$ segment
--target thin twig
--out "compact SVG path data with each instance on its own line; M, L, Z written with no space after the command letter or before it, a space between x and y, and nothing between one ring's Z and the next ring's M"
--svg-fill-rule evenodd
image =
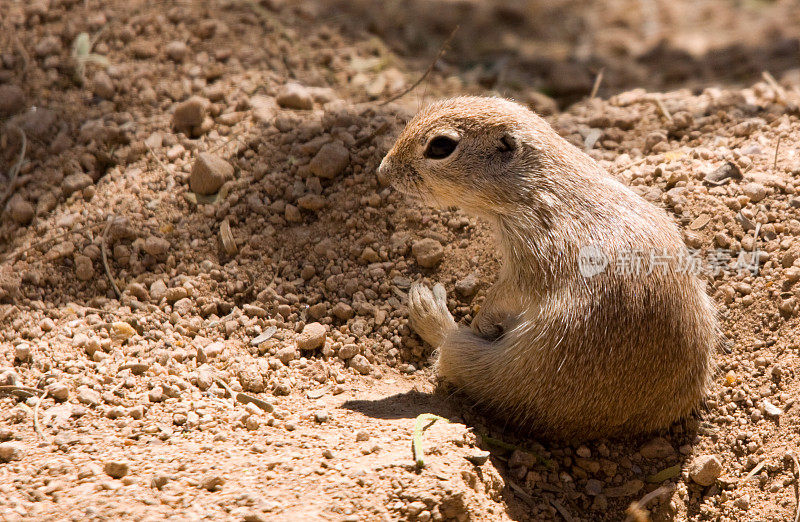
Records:
M0 209L4 207L6 203L16 189L15 185L25 157L27 146L27 139L23 130L15 126L15 127L21 138L21 145L19 155L16 162L9 171L8 178L9 179L7 188L3 196L0 200Z
M50 242L55 241L71 234L79 234L88 230L101 226L105 222L102 221L87 225L76 230L69 230L63 233L57 235L51 238L42 240L37 242L14 253L7 257L2 259L2 263L15 260L20 256L34 249L36 249Z
M367 135L360 138L355 141L354 146L358 147L363 145L367 143L377 136L386 132L390 126L389 122L384 122L377 127L374 131Z
M795 501L796 499L794 522L800 522L800 463L798 460L797 455L793 452L788 454L792 460L794 465L795 483Z
M785 92L783 88L779 85L773 75L767 71L763 71L762 76L767 83L772 87L775 92L777 98L782 102L785 100Z
M41 393L43 393L43 390L23 386L9 385L5 385L0 387L0 396L12 395L21 397L26 398L37 396Z
M145 142L145 145L153 157L161 167L163 170L165 174L169 175L171 173L170 172L167 168L166 164L158 157L150 146L150 145Z
M378 106L384 106L399 99L412 91L423 82L428 75L432 72L437 62L443 57L447 50L447 47L457 32L460 26L456 26L442 45L434 60L431 63L427 69L419 79L413 84L399 93L378 104Z
M564 506L560 504L557 500L551 500L551 505L558 511L560 515L564 518L565 522L572 522L575 520L564 507Z
M779 136L777 140L775 150L772 168L773 172L777 169L777 165L779 148L781 143L782 136Z
M602 82L604 74L604 68L601 68L596 77L590 94L589 99L595 98L598 92L600 86Z
M45 389L44 393L39 398L34 407L34 411L33 415L34 419L34 428L36 433L41 439L46 440L44 435L41 430L38 413L42 402L48 396L49 392Z
M670 113L660 98L654 98L654 102L662 115L664 116L668 123L672 123L673 119Z
M114 219L108 221L103 233L101 240L101 255L105 273L117 298L120 299L122 294L114 279L110 269L107 257L107 247L106 243L109 230Z

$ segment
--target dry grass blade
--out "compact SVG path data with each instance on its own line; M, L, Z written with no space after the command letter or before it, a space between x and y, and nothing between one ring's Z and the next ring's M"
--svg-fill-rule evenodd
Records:
M224 219L220 225L220 237L222 245L225 251L230 256L235 256L238 252L238 248L234 239L228 219Z
M777 140L774 155L772 169L774 174L775 170L776 172L777 166L779 149L781 142L782 138L780 135Z
M108 262L107 247L107 241L108 233L113 222L113 219L109 219L103 233L101 243L101 255L105 273L118 300L122 296L121 292L114 279Z
M39 398L35 405L34 410L33 416L34 420L34 426L35 432L40 439L47 440L42 432L41 427L39 421L39 412L40 406L44 399L48 396L49 393L46 389L43 394Z
M785 102L786 96L785 90L780 86L772 74L767 71L763 71L762 76L765 80L775 92L777 100L781 102Z
M416 466L420 469L424 467L424 452L422 446L422 435L425 430L438 420L449 423L449 420L433 414L426 413L418 416L415 420L414 430L412 438L412 450L413 456Z
M378 104L380 106L384 106L399 99L412 91L423 82L428 75L432 72L437 62L443 57L447 50L448 45L452 40L459 29L460 26L456 26L445 41L443 43L435 58L420 78L410 86L399 93Z
M596 96L603 79L604 73L604 68L601 68L596 77L589 98L593 100Z

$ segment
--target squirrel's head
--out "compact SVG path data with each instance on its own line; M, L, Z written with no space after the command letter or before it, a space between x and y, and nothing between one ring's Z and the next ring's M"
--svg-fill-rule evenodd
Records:
M379 172L399 190L443 206L457 206L479 214L502 212L504 206L512 206L527 192L553 181L538 173L543 172L552 161L548 150L561 139L544 120L522 105L500 98L478 97L459 97L438 102L424 109L410 121L380 165Z

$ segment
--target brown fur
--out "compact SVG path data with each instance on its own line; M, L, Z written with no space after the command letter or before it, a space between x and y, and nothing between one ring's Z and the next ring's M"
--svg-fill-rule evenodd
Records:
M409 123L379 168L400 189L442 206L456 205L494 225L504 261L496 282L470 327L457 325L447 309L444 288L414 285L409 294L410 324L423 339L439 349L437 373L483 405L536 435L584 439L659 429L690 413L702 398L709 382L711 350L718 344L719 332L715 310L700 279L678 266L677 259L687 252L677 227L665 213L610 177L596 162L555 133L545 121L519 104L496 98L464 97L441 101L423 110ZM606 270L589 278L581 274L578 263L580 249L589 243L599 246L612 262ZM432 159L422 156L429 139L441 135L458 138L458 148L446 159ZM643 272L627 273L614 267L636 250L645 253ZM664 266L650 265L648 255L652 248L675 259Z

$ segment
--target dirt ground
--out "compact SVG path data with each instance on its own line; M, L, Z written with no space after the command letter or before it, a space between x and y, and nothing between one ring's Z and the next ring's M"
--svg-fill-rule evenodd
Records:
M638 520L792 521L798 508L798 447L800 443L800 124L800 9L795 2L665 1L478 2L465 0L355 1L208 0L165 2L94 0L0 0L0 188L0 520L420 520L623 520L643 498ZM620 179L674 216L701 265L723 320L726 344L717 354L713 391L695 416L649 437L564 444L502 426L460 396L436 391L432 353L407 326L405 293L414 280L445 283L456 320L471 321L499 264L488 226L455 210L431 210L401 196L376 176L376 167L402 127L421 105L438 97L465 93L506 95L528 104ZM416 417L428 413L444 417L424 431L424 469L415 466L411 440ZM386 104L421 77L456 26L448 50L417 89Z

